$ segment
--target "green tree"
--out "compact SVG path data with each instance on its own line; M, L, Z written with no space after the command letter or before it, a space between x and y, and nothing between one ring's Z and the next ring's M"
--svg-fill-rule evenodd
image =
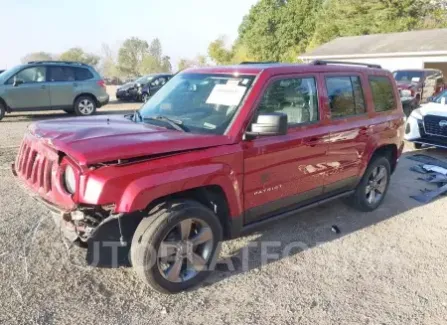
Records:
M24 56L21 60L22 63L26 63L32 61L46 61L53 60L54 58L52 54L45 52L33 52L35 53L30 53Z
M308 48L310 49L329 41L337 37L363 35L382 33L399 32L428 28L435 28L446 27L446 14L445 1L409 0L328 0L324 5L322 10L318 13L317 25L312 39Z
M170 57L168 56L163 56L163 57L161 61L161 68L159 72L171 73L172 71L172 65L170 61Z
M118 71L117 65L114 54L110 47L106 44L102 44L102 54L100 66L100 71L102 75L109 78L118 77L120 76L119 69Z
M178 63L178 71L181 71L188 68L197 67L203 67L208 66L208 61L206 56L202 55L197 55L196 57L192 59L188 59L184 58L180 59Z
M157 38L156 38L150 43L149 48L149 54L154 57L154 58L160 62L161 62L162 58L162 48L160 40Z
M147 41L133 37L124 41L118 53L118 68L124 75L129 76L140 76L140 70L143 60L148 56L149 50L149 46ZM149 62L145 63L150 66Z
M229 64L231 61L233 56L232 51L226 48L226 43L225 38L224 36L220 36L219 38L209 44L208 51L208 53L211 59L218 64Z
M312 36L315 29L317 14L321 8L323 0L260 0L257 4L252 7L249 12L244 18L239 28L239 35L230 52L225 47L221 37L209 45L209 55L218 64L236 63L249 60L262 61L271 61L294 62L299 54L305 50Z
M183 58L179 60L178 65L178 71L181 71L186 69L192 67L191 61L187 59Z
M64 61L72 61L85 63L90 65L95 66L99 63L100 59L100 57L94 54L85 52L82 48L76 47L68 50L64 52L59 56L59 60Z

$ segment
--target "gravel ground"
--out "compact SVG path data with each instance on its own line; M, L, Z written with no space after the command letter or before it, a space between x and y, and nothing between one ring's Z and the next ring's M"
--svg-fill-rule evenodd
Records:
M359 213L337 201L268 226L252 234L225 243L220 265L203 286L188 292L170 296L156 293L142 284L130 268L97 268L86 266L84 249L70 246L63 241L53 222L49 212L24 193L11 174L9 165L14 159L26 126L33 121L47 118L64 117L65 113L50 113L20 114L8 115L0 124L0 324L292 324L445 324L447 312L447 285L445 276L447 269L447 220L446 216L447 198L422 206L408 196L428 186L417 179L418 175L407 170L414 163L404 157L393 177L391 187L383 206L373 213ZM99 111L115 113L136 108L139 104L112 104ZM267 253L280 255L263 262L261 243L273 242ZM247 268L239 260L249 245L250 251ZM426 149L426 153L440 156L447 160L447 154L440 151ZM296 243L296 247L285 257L283 253L285 246ZM337 225L342 233L336 234L331 231L331 225Z

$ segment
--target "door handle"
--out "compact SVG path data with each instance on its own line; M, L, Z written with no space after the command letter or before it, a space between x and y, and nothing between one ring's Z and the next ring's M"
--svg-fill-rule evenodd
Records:
M45 85L41 85L41 89L46 89L46 86Z
M73 83L73 86L76 87L79 85L77 83Z

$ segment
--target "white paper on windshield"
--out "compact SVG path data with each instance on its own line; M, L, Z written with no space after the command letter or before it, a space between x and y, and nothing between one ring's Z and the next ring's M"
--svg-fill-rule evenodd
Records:
M419 82L420 81L420 77L413 77L411 80L411 82Z
M232 84L228 85L229 84L219 84L214 87L209 96L206 102L208 104L213 104L229 106L237 106L240 102L246 91L246 87L236 85Z

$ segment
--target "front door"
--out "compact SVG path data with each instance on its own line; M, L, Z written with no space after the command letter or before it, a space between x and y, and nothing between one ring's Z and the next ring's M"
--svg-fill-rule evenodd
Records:
M74 103L75 93L78 86L78 82L76 81L74 68L69 67L65 66L52 66L48 68L49 69L48 78L50 82L50 90L51 104L53 108L65 108L72 107Z
M263 113L280 112L287 114L289 127L287 135L262 137L244 141L244 206L246 212L244 222L248 224L290 210L311 201L316 197L322 194L323 190L328 135L328 130L322 123L317 83L318 75L303 75L283 76L271 79L257 108L255 116Z
M22 70L8 80L5 85L7 89L5 99L8 105L14 110L25 110L35 108L37 109L42 108L50 108L50 97L49 86L46 80L46 75L47 71L45 66L33 66Z

